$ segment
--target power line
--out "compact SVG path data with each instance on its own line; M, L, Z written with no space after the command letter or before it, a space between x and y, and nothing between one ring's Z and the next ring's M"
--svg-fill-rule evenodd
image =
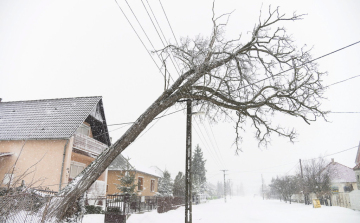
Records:
M342 114L347 114L356 113L360 113L360 112L330 112L328 113Z
M212 128L209 122L208 122L211 132L215 142L216 147L220 155L220 157L223 163L225 164L225 163L221 155L221 154L217 141L212 129Z
M170 113L168 114L167 114L154 118L154 120L157 119L159 119L173 114L184 110L186 109L184 108ZM124 123L110 124L106 126L112 126L121 125L132 124L136 122L126 122Z
M196 126L199 130L201 132L202 138L200 135L197 129L196 131L196 128L194 128L195 132L199 138L201 142L205 145L205 149L210 152L209 153L210 156L214 161L217 165L221 165L217 159L215 157L212 152L213 151L211 151L207 148L210 148L206 140L206 139L202 133L200 128L197 124ZM204 138L204 142L203 140Z
M222 160L220 155L217 152L216 147L211 139L215 139L214 138L210 136L209 132L205 124L201 122L202 125L205 130L205 132L207 136L208 137L210 142L215 155L219 160L223 167L225 167L223 160Z
M305 65L306 64L310 63L325 57L337 52L338 52L352 46L357 44L360 43L360 41L358 41L356 42L351 44L336 50L321 56L314 59L306 62L299 65L300 67ZM253 83L251 83L240 88L241 89L251 86L257 83L261 82L279 75L291 70L293 70L293 68L289 68L289 69L282 71L276 74L257 81ZM330 85L326 86L328 87L332 85ZM332 84L333 85L338 83L336 83ZM358 76L360 76L359 74ZM354 78L353 76L352 78Z
M315 158L303 160L306 161L313 160L322 158L337 154L348 151L349 150L356 148L358 148L358 146L354 146L354 147L349 148L335 153L323 156L322 156Z
M158 35L159 38L163 45L163 47L167 47L165 46L170 44L168 44L168 41L167 43L166 38L162 31L162 30L152 10L150 5L147 0L147 2L149 7L160 30L162 34L163 35L164 41L162 39L152 19L144 3L143 4L143 0L141 0L143 6L153 26L155 30ZM180 76L180 72L178 71L176 66L175 65L173 60L172 59L171 55L170 54L170 59L175 69L179 76ZM170 78L174 81L172 77L171 76L170 74ZM163 42L165 41L165 43ZM166 43L166 45L164 44Z
M344 80L339 81L329 85L324 88L328 87L341 83L349 80L355 78L360 77L360 75L356 75L356 76L351 77Z
M165 45L156 27L147 9L144 3L143 4L143 0L141 0L142 4L145 9L146 12L150 19L151 23L152 23L154 28L155 28L156 32L158 35L158 36L160 39L163 45Z
M162 118L173 114L184 110L185 108L172 112L168 114L166 114L166 113L170 108L170 107L165 111L165 114L164 115L154 118L153 120L161 119ZM107 133L111 133L110 132L118 130L125 127L126 126L122 126L122 127L105 132L94 136L95 137L103 135ZM128 122L124 123L120 123L108 125L109 126L123 125L127 125L135 123L136 122Z
M140 37L131 23L126 15L117 1L118 0L115 0L116 3L118 7L121 11L130 25L140 41L150 57L151 57L152 60L155 64L163 76L165 77L157 63L156 63L154 59L150 53L147 49L147 48L144 43Z
M147 1L149 0L146 0L146 1L153 16L158 26L163 37L166 44L167 45L169 45L168 41L167 41L165 36L159 23L158 22L158 21L151 7L149 2ZM173 54L170 54L170 59L173 64L176 71L179 75L180 77L180 72L178 71L179 67L179 66L176 60L174 59L177 66L175 66L174 62L171 56ZM164 48L165 46L163 42Z
M206 133L211 141L211 139L213 139L215 142L215 147L214 144L212 144L214 147L215 154L218 156L220 161L223 165L225 168L225 163L221 155L220 150L216 141L216 137L214 135L210 124L208 122L212 135L212 137L211 136L208 132L206 125L207 124L202 123L205 129Z
M177 38L176 38L171 25L169 21L166 13L160 0L159 0L160 4L165 16L170 28L174 38L177 44L178 47L179 45L179 44L177 40Z

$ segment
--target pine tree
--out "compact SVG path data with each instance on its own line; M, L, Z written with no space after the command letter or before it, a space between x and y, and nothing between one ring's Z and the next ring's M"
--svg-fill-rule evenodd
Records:
M125 168L118 177L119 177L120 184L116 184L117 190L118 188L121 192L121 194L137 195L136 194L135 189L137 185L136 186L135 179L135 171L134 169L130 164L129 162L130 158L126 159L126 163Z
M192 193L195 194L201 194L205 193L206 189L206 173L205 164L206 160L204 160L203 155L201 148L197 145L193 155L191 170L192 170Z
M170 174L166 169L163 174L163 176L159 181L158 189L158 193L162 196L173 196L173 182Z
M174 182L173 193L174 196L184 196L185 194L185 177L183 173L181 172L179 172L175 178Z

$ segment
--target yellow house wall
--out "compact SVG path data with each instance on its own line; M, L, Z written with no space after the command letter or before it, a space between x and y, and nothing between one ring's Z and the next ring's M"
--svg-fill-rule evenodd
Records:
M14 180L16 181L20 176L24 180L26 185L31 185L34 187L42 186L43 188L47 188L51 190L58 191L59 187L61 170L63 159L64 148L66 144L67 140L29 140L24 144L24 141L0 141L0 152L10 152L14 154L10 156L0 157L0 180L2 181L6 173L12 172L12 167L18 158L14 171L15 176ZM21 182L21 179L18 183L18 186ZM21 152L22 145L24 146Z
M138 179L138 177L142 177L144 178L143 185L143 189L142 191L138 191L136 186L136 190L139 196L154 196L158 190L158 177L157 177L147 174L139 172L135 172L135 182L137 185ZM115 184L119 184L118 176L121 175L121 171L115 170L108 170L107 186L108 190L107 189L107 194L116 194L121 192L121 191L117 189ZM151 192L150 189L151 183L151 179L155 179L155 183L154 192Z

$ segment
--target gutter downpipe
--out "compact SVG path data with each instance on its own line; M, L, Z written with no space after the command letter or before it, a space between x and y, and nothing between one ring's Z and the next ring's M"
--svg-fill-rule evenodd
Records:
M65 158L66 150L68 144L70 140L70 137L65 144L63 153L63 157L61 170L60 181L59 188L59 192L60 192L62 184L63 171L64 167Z

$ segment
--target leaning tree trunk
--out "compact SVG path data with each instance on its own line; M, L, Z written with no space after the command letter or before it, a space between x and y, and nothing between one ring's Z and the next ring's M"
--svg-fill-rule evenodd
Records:
M137 120L126 132L125 134L110 147L106 149L98 156L96 160L92 163L68 185L58 193L59 198L52 203L46 218L55 218L58 220L62 220L72 215L71 211L72 207L77 201L80 196L95 182L111 163L125 148L131 144L148 125L153 119L167 108L173 105L177 100L183 96L180 92L172 94L167 91L162 94Z

